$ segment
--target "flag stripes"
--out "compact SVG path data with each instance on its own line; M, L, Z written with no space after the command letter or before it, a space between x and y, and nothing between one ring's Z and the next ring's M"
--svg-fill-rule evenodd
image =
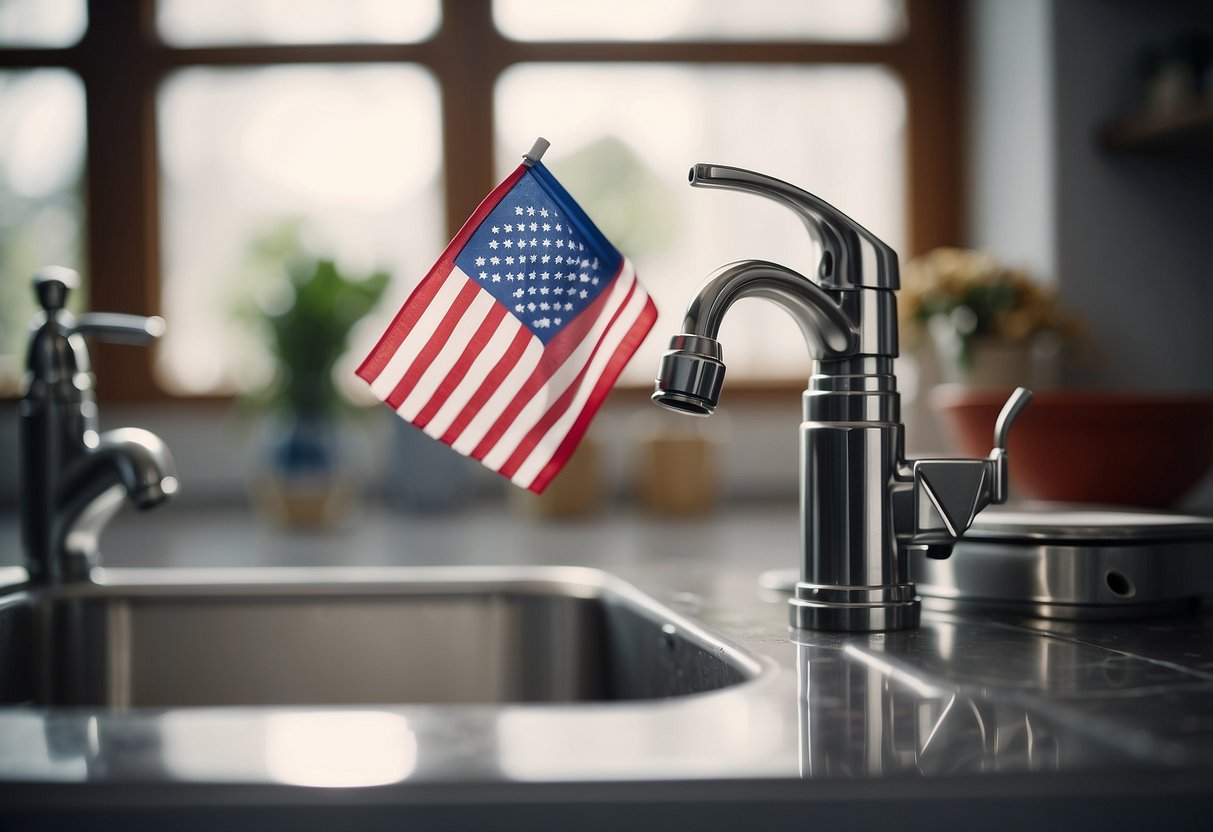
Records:
M357 373L370 384L375 395L433 437L478 460L522 486L541 491L563 462L558 452L567 445L566 459L588 426L589 418L580 419L588 404L595 410L657 315L652 303L638 285L630 262L624 259L621 271L608 289L544 349L541 343L485 291L454 266L451 275L438 281L419 315L406 316L406 324L397 329L398 344L386 360L365 362Z

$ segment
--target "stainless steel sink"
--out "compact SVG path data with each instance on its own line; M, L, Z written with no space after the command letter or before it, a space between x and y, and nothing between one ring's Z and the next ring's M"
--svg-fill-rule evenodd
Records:
M446 703L602 702L682 696L725 688L758 675L762 665L745 653L683 619L620 580L598 570L559 567L508 568L444 568L215 570L127 570L103 575L98 583L49 589L23 589L0 597L0 704L124 709L208 706Z

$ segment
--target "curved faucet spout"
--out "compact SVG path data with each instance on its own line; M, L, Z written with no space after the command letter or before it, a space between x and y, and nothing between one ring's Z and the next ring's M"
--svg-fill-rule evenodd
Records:
M175 464L165 443L155 434L141 428L121 428L102 433L96 444L70 466L63 480L63 493L84 504L114 485L120 485L133 504L140 509L151 508L163 502L176 493L178 486Z
M62 571L58 578L81 577L99 561L98 542L102 530L128 499L137 509L144 510L157 506L172 497L178 490L176 467L166 444L152 432L136 428L120 428L103 433L91 449L86 439L85 452L69 465L62 480L50 531L52 548L68 555L68 559L52 568Z
M725 314L737 300L748 297L759 297L775 302L790 313L803 333L811 356L821 362L854 356L860 346L859 332L839 303L826 291L795 271L768 261L746 260L723 266L706 280L688 306L681 332L671 340L670 349L664 356L652 400L661 406L697 415L709 415L716 407L723 382L724 368L717 336Z
M804 336L811 356L819 361L846 357L854 353L858 340L858 334L839 304L825 291L797 272L775 263L759 260L744 260L721 267L706 280L688 306L682 328L684 334L716 339L726 311L738 300L749 297L759 297L776 303L791 314Z

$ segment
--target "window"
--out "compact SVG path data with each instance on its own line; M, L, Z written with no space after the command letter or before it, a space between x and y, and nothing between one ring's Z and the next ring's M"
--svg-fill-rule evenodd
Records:
M754 196L694 190L687 185L687 170L694 161L717 162L755 169L811 189L855 217L894 248L905 250L904 91L897 77L884 68L868 66L799 67L746 64L700 67L684 63L610 65L525 63L506 70L496 87L498 175L503 176L517 164L517 148L526 147L535 125L551 121L552 101L561 102L547 137L555 142L545 159L619 248L629 255L659 311L658 325L621 376L621 382L648 385L697 285L719 265L749 257L776 261L809 274L814 268L804 227L788 209ZM721 336L730 378L779 379L807 371L809 364L798 328L785 311L763 301L743 301L725 320ZM743 334L764 332L762 339Z
M0 233L3 354L11 367L29 310L7 301L28 294L28 274L38 263L65 262L87 272L89 308L166 315L170 334L154 352L97 346L102 396L131 400L227 394L257 381L264 366L237 313L259 290L246 262L262 236L288 225L318 251L362 268L388 267L397 278L381 314L388 317L462 222L538 134L554 141L546 161L634 262L664 316L625 380L643 386L695 285L726 261L756 256L809 270L804 233L790 213L750 196L692 191L684 180L690 163L712 161L752 168L792 181L839 205L906 256L957 239L959 227L959 150L956 72L960 0L825 0L808 4L722 0L592 3L581 0L131 0L8 0L0 10ZM801 380L809 369L794 326L779 311L748 300L726 327L763 329L764 338L726 336L732 378ZM60 107L34 164L16 146L38 121L19 109ZM59 91L37 96L13 92L36 82ZM32 241L14 261L17 238ZM21 181L41 177L37 193Z
M79 78L64 69L0 70L0 275L23 277L0 280L0 390L14 390L20 379L28 323L36 308L27 280L35 270L50 261L84 271L82 253L82 221L81 179L85 128L84 92ZM71 299L73 310L84 305L84 291Z
M255 250L269 237L291 231L301 237L299 244L360 274L384 268L400 278L395 296L403 297L407 276L424 275L444 244L438 88L427 71L410 64L364 64L335 66L307 65L245 68L188 67L171 73L160 86L157 102L158 144L160 152L161 312L172 324L157 351L156 377L165 390L192 395L256 386L270 373L257 338L239 311L265 300L259 295L274 288L278 274L256 261ZM374 330L386 326L392 311L383 303L378 320L365 322L358 349L369 349Z

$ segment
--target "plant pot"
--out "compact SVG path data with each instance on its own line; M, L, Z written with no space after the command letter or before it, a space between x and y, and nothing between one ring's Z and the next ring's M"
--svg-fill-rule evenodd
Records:
M329 417L294 415L271 426L266 462L253 477L253 499L263 513L278 524L288 528L309 529L327 528L337 525L347 513L354 490L354 477L346 465L337 425Z

